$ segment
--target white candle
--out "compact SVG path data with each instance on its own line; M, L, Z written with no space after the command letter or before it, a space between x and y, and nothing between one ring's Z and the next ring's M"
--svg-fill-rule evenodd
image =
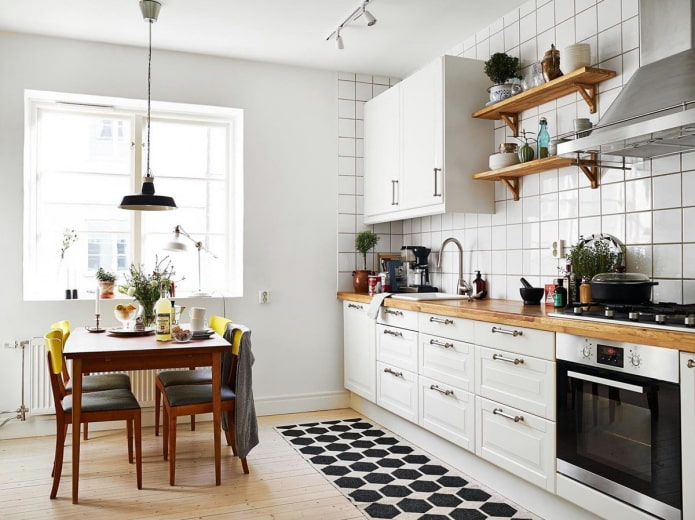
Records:
M100 295L100 288L97 284L96 292L95 309L95 313L98 314L100 313L99 305Z

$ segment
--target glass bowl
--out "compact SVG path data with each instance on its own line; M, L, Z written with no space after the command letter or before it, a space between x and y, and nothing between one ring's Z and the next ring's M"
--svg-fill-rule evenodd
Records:
M187 342L191 339L193 332L190 330L178 328L176 331L175 329L172 329L172 336L176 342L183 343Z
M131 302L127 304L117 304L114 309L114 314L116 318L122 325L122 330L130 330L130 323L136 316L138 311L138 307L134 306Z

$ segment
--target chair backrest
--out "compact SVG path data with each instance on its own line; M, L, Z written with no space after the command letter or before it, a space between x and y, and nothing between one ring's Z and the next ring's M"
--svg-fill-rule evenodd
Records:
M47 364L56 411L62 410L62 400L66 394L64 383L60 375L64 364L62 342L62 331L59 329L54 329L45 334L44 339L47 356Z
M234 330L232 345L232 352L230 369L227 373L227 377L226 384L232 389L236 390L236 380L238 363L240 346L244 335L250 333L250 329L244 325L238 324L233 324L232 327Z
M232 320L224 317L214 315L210 316L209 325L218 335L223 336L226 330L228 324L232 322Z
M53 323L50 328L52 330L56 329L62 331L61 346L61 353L64 346L70 334L71 330L71 326L69 320L64 320ZM65 359L63 359L61 366L62 366L61 371L64 385L67 385L70 379L70 377Z

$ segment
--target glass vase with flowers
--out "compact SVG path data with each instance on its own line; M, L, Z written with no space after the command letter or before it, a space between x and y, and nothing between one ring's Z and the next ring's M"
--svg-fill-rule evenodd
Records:
M131 264L129 272L125 274L126 284L119 286L119 292L135 298L140 305L141 309L139 314L146 328L153 325L156 317L154 309L157 301L160 297L163 288L166 292L171 292L172 281L175 274L174 268L168 256L160 260L155 255L155 267L153 271L149 273L145 272L142 265Z

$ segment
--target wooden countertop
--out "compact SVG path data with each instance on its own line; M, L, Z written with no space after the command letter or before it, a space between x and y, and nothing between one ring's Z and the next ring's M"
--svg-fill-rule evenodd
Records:
M410 301L386 298L383 306L453 317L466 318L481 321L520 326L537 329L619 341L623 341L671 348L695 353L695 332L680 332L635 326L616 323L581 320L548 316L554 309L545 305L535 306L528 306L518 301L489 299L472 301L460 300L452 300L434 301L430 300ZM368 304L372 301L370 295L347 292L338 292L337 296L339 300L347 300Z

